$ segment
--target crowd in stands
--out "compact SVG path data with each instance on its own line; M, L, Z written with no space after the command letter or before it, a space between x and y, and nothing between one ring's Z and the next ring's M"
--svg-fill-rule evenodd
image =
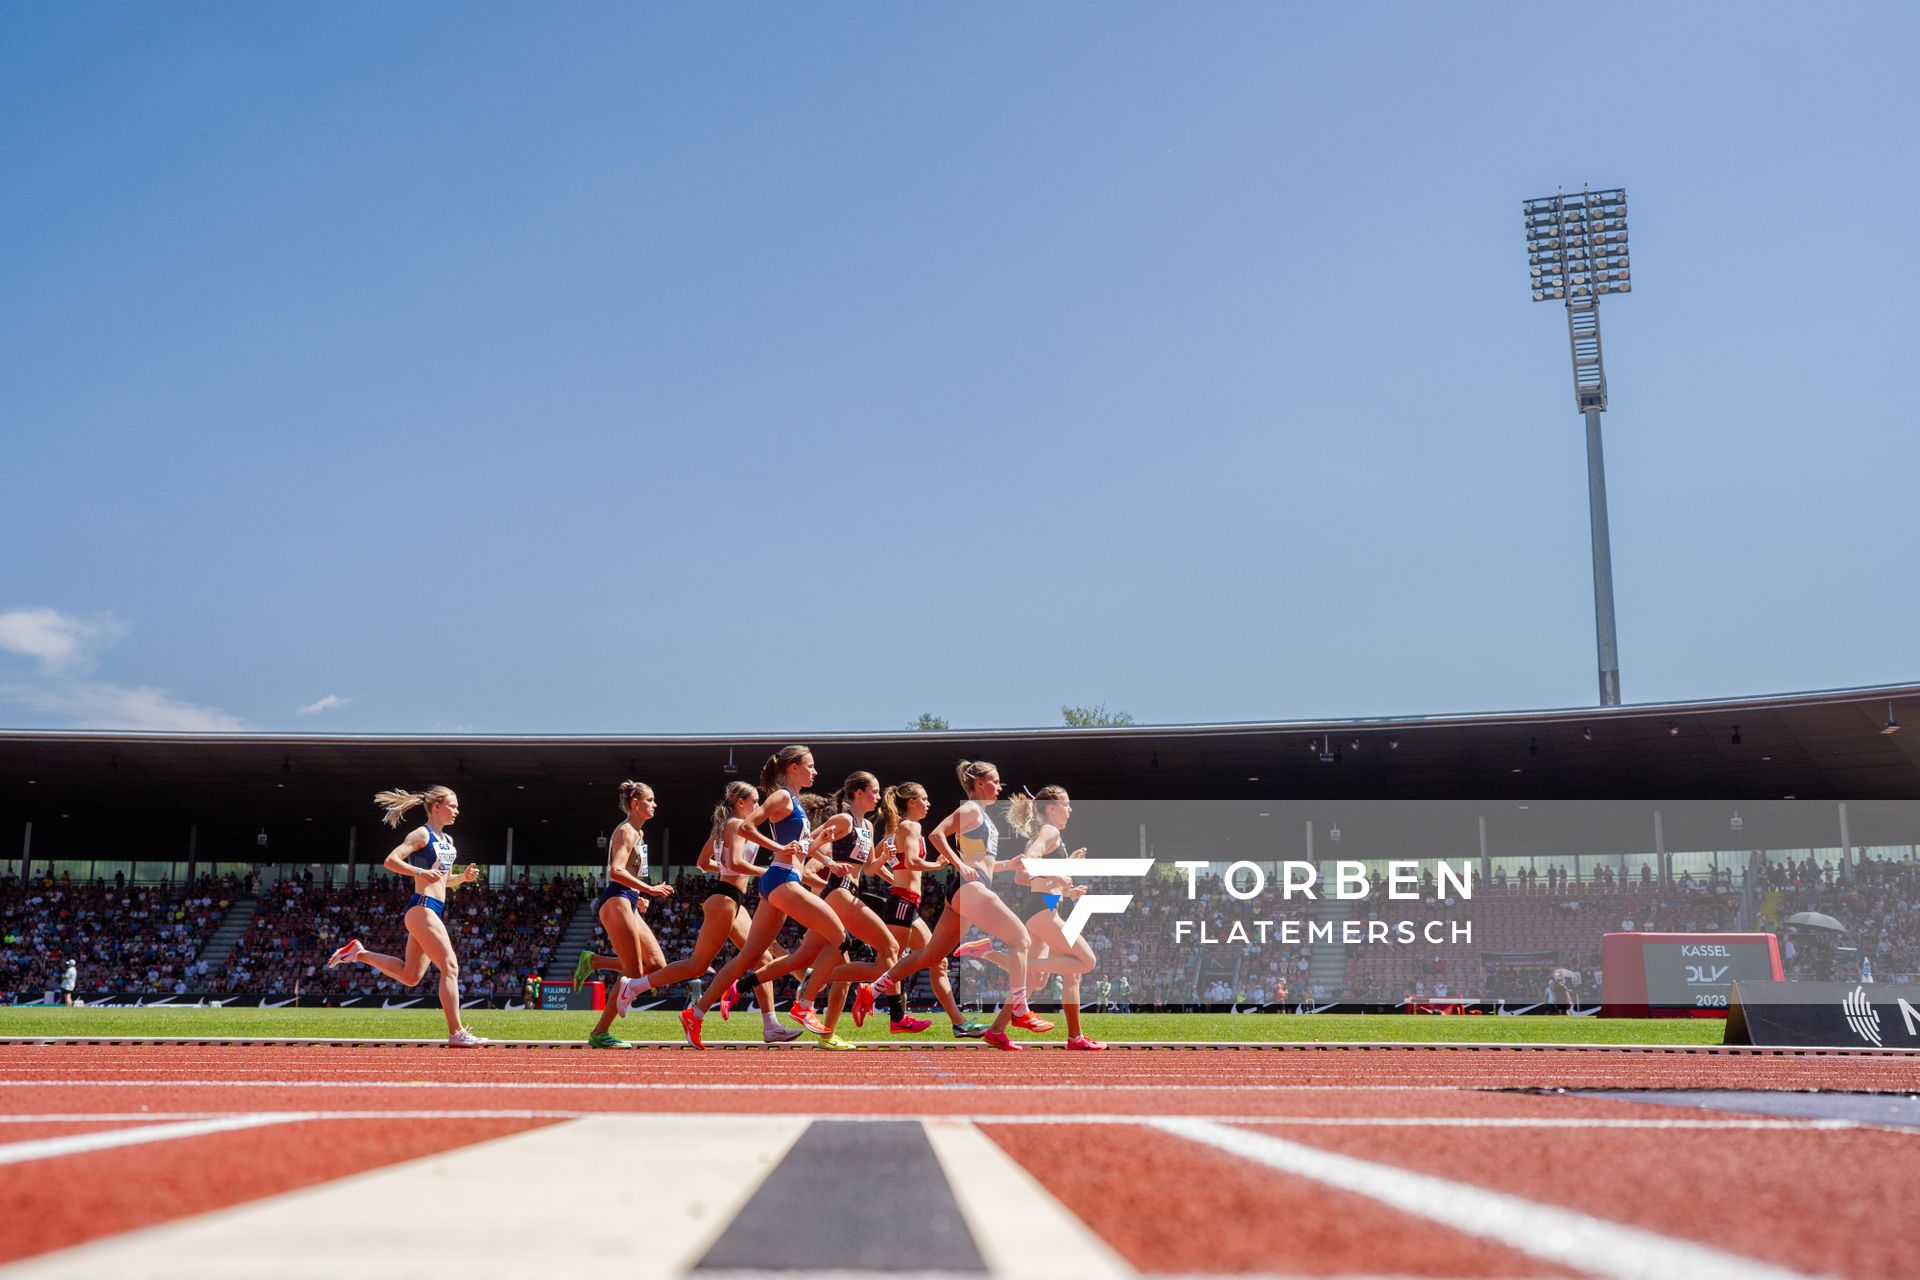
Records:
M1761 909L1761 926L1782 935L1781 950L1788 979L1827 977L1836 980L1872 979L1883 981L1920 974L1920 863L1869 857L1855 867L1852 876L1840 877L1830 861L1817 866L1810 856L1800 864L1768 864L1768 895ZM1810 911L1830 915L1847 929L1847 942L1859 951L1846 968L1852 971L1814 972L1817 949L1798 942L1785 922L1794 914Z
M1314 972L1309 945L1285 946L1278 937L1210 947L1175 938L1175 921L1188 920L1223 939L1237 918L1315 918L1308 900L1251 911L1212 892L1190 901L1184 877L1156 876L1138 883L1125 916L1093 916L1086 934L1100 962L1081 982L1083 1003L1095 1005L1103 982L1141 1007L1179 1008L1204 1003L1259 1007L1305 1000L1386 1003L1479 997L1542 1001L1554 970L1572 971L1564 986L1582 1000L1598 996L1601 935L1612 931L1717 932L1739 929L1743 899L1758 903L1759 927L1780 932L1789 977L1809 977L1807 947L1784 923L1794 912L1821 911L1845 924L1868 974L1883 982L1920 973L1920 863L1874 857L1845 877L1829 862L1766 862L1755 896L1734 891L1729 868L1660 885L1648 869L1626 876L1605 865L1578 882L1556 867L1509 876L1501 869L1468 900L1447 899L1427 874L1418 900L1389 901L1382 886L1349 905L1349 918L1463 920L1474 924L1473 946L1402 944L1345 948L1343 973L1332 983ZM67 960L78 965L80 998L99 993L182 994L207 990L328 997L398 995L392 982L364 966L321 967L334 947L357 935L373 950L404 955L405 880L384 877L352 887L318 884L304 874L265 885L249 928L227 956L201 955L205 943L249 884L204 876L189 886L127 884L122 877L83 885L50 875L0 878L0 991L25 1000L57 988ZM469 998L518 999L529 975L573 958L553 954L568 921L596 889L578 876L531 880L524 875L512 885L460 887L451 895L446 919L462 961L462 991ZM706 880L687 875L673 896L650 902L647 917L670 961L690 953L701 922ZM963 1003L991 1005L1006 987L1002 970L978 961L957 961L952 970ZM923 914L935 920L943 907L943 877L928 876ZM791 922L777 941L790 950L801 938ZM431 996L436 975L430 970L415 994ZM781 982L782 1000L796 993L798 975ZM1059 983L1041 984L1041 998L1058 998ZM929 996L924 976L916 981L917 1005ZM603 934L591 948L612 953Z
M394 982L358 963L324 969L329 954L350 938L357 937L371 950L404 957L407 940L402 914L411 885L397 876L348 887L313 883L311 872L264 887L254 919L226 959L222 990L325 997L398 994ZM449 894L445 921L461 965L461 992L466 998L518 997L529 972L544 970L566 924L589 890L580 878L557 878L536 883L524 876L512 885L455 887ZM431 965L414 993L432 996L439 977Z
M56 988L69 960L77 968L76 996L83 999L98 993L183 994L203 987L207 966L200 949L231 907L240 887L233 879L203 876L190 885L127 885L124 875L75 885L69 876L38 875L25 882L11 874L0 879L0 994L31 1001Z

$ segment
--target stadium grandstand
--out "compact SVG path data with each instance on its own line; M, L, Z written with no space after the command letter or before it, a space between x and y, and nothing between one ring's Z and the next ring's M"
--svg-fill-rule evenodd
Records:
M1473 926L1472 946L1345 947L1266 940L1229 948L1175 946L1167 921L1191 913L1186 883L1166 864L1140 885L1128 920L1095 920L1088 935L1101 959L1090 990L1139 1008L1383 1006L1462 999L1550 1004L1557 978L1577 1002L1597 992L1602 933L1766 929L1782 934L1790 971L1803 966L1789 918L1809 910L1836 917L1850 931L1842 954L1884 982L1920 975L1910 921L1920 900L1919 831L1920 734L1897 733L1899 713L1920 706L1920 685L1653 706L1335 722L737 737L466 737L0 732L0 828L20 841L0 876L0 974L13 1001L44 1000L71 958L87 998L241 997L323 1003L387 999L394 989L361 967L325 972L324 956L346 936L399 947L402 882L377 868L394 840L370 801L379 788L447 783L461 793L460 849L486 869L483 881L453 895L448 920L462 947L466 998L502 1004L525 998L528 978L562 979L582 949L605 949L590 907L621 778L649 781L662 802L649 834L653 877L689 889L652 905L649 918L668 955L683 954L697 925L694 859L719 790L789 740L807 741L820 761L822 791L859 767L946 792L956 758L992 758L1015 785L1063 784L1087 807L1073 838L1115 856L1149 844L1158 863L1227 861L1239 821L1303 814L1362 862L1376 887L1388 857L1431 858L1431 807L1411 835L1360 815L1417 802L1481 812L1480 886L1469 902L1449 899L1427 868L1419 897ZM991 1003L1003 979L994 967L968 960L955 968L963 1003ZM1365 919L1385 906L1321 898L1308 914ZM1525 813L1578 804L1557 832L1527 827ZM1646 832L1645 812L1666 805L1664 847ZM1505 826L1490 848L1484 813L1499 809ZM1716 816L1689 825L1687 804Z

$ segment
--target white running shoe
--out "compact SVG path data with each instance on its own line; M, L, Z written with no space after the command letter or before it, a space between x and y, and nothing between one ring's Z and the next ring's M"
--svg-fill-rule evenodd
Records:
M465 1027L462 1027L448 1036L448 1048L463 1048L478 1047L490 1045L491 1041L474 1033Z
M615 997L617 1016L624 1018L629 1012L633 1003L642 993L636 989L636 980L623 978L618 981L618 987Z
M329 969L357 959L366 949L359 939L355 938L336 950L328 960L325 967Z
M789 1027L779 1024L763 1025L763 1043L785 1043L797 1039L805 1033L799 1027Z

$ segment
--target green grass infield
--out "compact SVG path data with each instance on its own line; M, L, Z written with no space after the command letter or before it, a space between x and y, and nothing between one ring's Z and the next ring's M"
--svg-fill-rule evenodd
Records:
M1559 1016L1211 1014L1134 1013L1086 1015L1086 1034L1108 1042L1205 1043L1436 1043L1698 1046L1721 1044L1725 1024L1720 1019L1607 1019ZM438 1008L396 1010L180 1007L84 1008L0 1006L0 1037L112 1037L441 1039L447 1029ZM477 1033L502 1040L584 1041L598 1016L590 1012L467 1010L466 1021ZM917 1036L891 1036L884 1015L858 1029L843 1015L836 1030L846 1039L902 1045L953 1040L945 1016L933 1013L933 1027ZM674 1013L640 1011L614 1023L614 1034L626 1039L680 1041L680 1027ZM716 1012L705 1019L706 1041L758 1041L762 1019L749 1007L723 1022ZM1065 1041L1064 1019L1050 1013L1058 1027L1044 1035L1015 1032L1020 1041Z

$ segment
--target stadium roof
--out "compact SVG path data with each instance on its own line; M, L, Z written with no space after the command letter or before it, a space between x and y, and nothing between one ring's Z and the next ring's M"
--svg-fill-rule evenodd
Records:
M652 783L663 801L659 825L685 850L705 832L706 816L731 775L755 781L764 756L792 740L814 747L825 791L854 768L872 769L886 782L915 778L944 795L960 757L991 758L1012 785L1062 784L1084 799L1248 800L1415 799L1920 799L1920 684L1692 702L1486 714L1260 723L912 732L689 735L415 735L0 731L0 834L34 822L34 856L62 856L62 849L157 848L118 856L180 857L189 824L197 828L201 857L251 857L255 830L272 831L274 858L338 861L344 827L356 827L363 850L384 840L371 822L373 789L446 783L461 791L466 831L516 829L523 860L593 862L593 837L617 822L613 785L629 776ZM1907 732L1884 734L1889 706L1917 721Z

